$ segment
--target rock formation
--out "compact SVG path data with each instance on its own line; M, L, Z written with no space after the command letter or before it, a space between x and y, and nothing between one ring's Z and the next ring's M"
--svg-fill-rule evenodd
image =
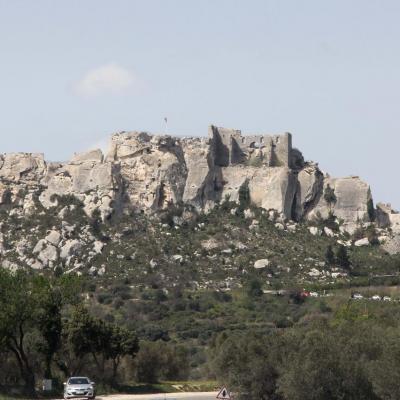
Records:
M3 208L10 204L19 204L26 213L30 213L36 201L46 208L51 207L57 199L56 195L74 195L83 202L88 215L98 208L104 220L114 213L125 213L136 212L151 213L167 208L173 204L189 204L200 210L207 210L228 198L232 201L239 201L239 191L245 187L253 204L268 210L275 210L288 220L294 220L326 218L332 213L343 222L345 229L351 232L361 222L369 223L375 216L369 185L357 177L333 178L320 171L317 164L305 162L300 151L292 147L292 137L289 133L273 136L264 134L243 136L238 130L210 126L207 138L176 138L168 136L156 136L143 132L122 132L113 135L108 153L104 156L99 149L76 155L68 163L56 163L46 162L41 154L14 153L0 156L0 204ZM399 215L379 204L375 214L380 227L393 226L400 231ZM49 261L56 256L49 254Z

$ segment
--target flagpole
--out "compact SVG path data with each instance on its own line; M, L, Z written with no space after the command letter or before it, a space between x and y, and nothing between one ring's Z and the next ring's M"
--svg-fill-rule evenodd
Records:
M169 133L168 132L168 121L167 117L164 117L165 127L165 134Z

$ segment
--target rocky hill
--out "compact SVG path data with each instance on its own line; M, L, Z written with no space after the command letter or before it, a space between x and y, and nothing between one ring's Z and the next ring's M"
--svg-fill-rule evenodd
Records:
M66 163L47 162L42 154L16 153L0 155L0 261L4 267L86 272L102 275L108 268L118 274L117 266L128 271L134 265L141 265L143 277L158 266L191 264L194 269L182 273L191 275L190 282L205 286L222 266L213 267L216 260L224 265L219 281L228 282L259 259L280 275L300 265L314 271L314 276L323 277L324 252L327 246L344 246L350 249L368 247L379 257L400 252L400 216L388 205L378 204L375 209L369 185L357 177L333 178L319 169L318 164L305 161L300 151L292 147L292 134L243 136L238 130L210 126L207 138L176 138L169 136L154 136L144 132L123 132L112 135L107 155L95 150L75 155ZM300 246L290 259L282 256L282 252L290 254L296 245ZM239 270L237 264L245 254L249 255ZM269 249L269 244L261 245L268 238L274 242Z

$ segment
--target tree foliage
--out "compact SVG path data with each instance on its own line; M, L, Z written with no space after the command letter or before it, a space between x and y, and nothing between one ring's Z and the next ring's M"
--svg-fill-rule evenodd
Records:
M329 206L330 207L331 207L336 204L337 200L337 197L336 197L334 188L333 188L328 184L324 190L324 199Z

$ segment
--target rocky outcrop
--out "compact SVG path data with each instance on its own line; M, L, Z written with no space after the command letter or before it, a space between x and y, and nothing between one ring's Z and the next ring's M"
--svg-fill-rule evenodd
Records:
M323 189L323 175L316 164L310 164L301 169L298 173L297 177L298 181L296 195L295 213L297 221L299 220L309 213L316 205L320 199Z
M386 228L390 227L394 233L400 234L400 213L399 213L392 209L391 205L389 204L378 203L376 209L376 220L380 228Z
M356 176L341 178L332 178L326 175L323 179L323 187L318 196L318 201L312 209L307 215L308 219L312 220L321 217L326 219L331 211L339 220L342 220L347 231L352 232L355 230L359 223L372 221L373 215L373 205L371 193L369 185Z
M116 206L118 203L117 199L120 189L119 174L114 172L115 166L113 162L104 162L102 152L99 150L84 153L75 154L71 161L65 164L49 164L45 175L41 182L45 189L41 192L40 199L41 203L47 208L53 205L53 195L68 195L72 194L79 198L84 203L86 212L90 215L95 209L99 209L104 218L111 214L114 210L110 202L115 201Z
M291 217L291 211L296 189L296 178L294 173L289 169L285 167L267 168L269 167L254 167L239 165L226 167L218 169L217 194L217 198L221 200L228 198L232 201L239 202L239 192L242 186L248 188L251 203L266 210L273 209L283 214L289 218Z
M37 184L41 180L45 173L46 169L46 163L43 154L21 153L10 153L8 154L0 155L0 180L13 183Z
M210 126L207 138L176 138L164 135L151 135L145 132L120 132L112 136L108 153L104 155L99 149L77 154L67 163L47 163L41 154L14 153L0 156L0 208L8 209L12 206L19 207L18 211L26 214L33 213L39 201L46 208L52 207L61 195L75 195L83 204L88 216L98 209L104 220L114 213L144 212L149 213L168 208L172 204L188 203L199 210L207 210L228 198L232 201L239 201L240 189L245 188L253 205L269 210L275 210L286 219L300 220L305 219L327 218L330 213L343 222L344 229L351 231L361 222L369 222L374 216L373 204L369 186L358 177L332 178L320 171L317 164L305 162L300 151L292 147L292 137L288 132L281 135L244 135L238 130ZM376 214L379 225L400 231L400 215L379 205ZM51 241L58 241L55 234L47 244L58 246ZM48 260L55 258L55 254L49 254Z
M137 132L127 133L123 132L112 136L110 151L107 156L107 161L115 164L123 181L124 189L124 196L123 201L125 207L137 209L144 211L164 209L170 205L182 202L187 174L187 170L182 147L177 139L167 136L151 136L143 132Z
M208 138L184 138L181 141L187 172L187 176L182 199L185 203L191 204L199 208L207 208L215 198L214 188L215 176L214 142Z

